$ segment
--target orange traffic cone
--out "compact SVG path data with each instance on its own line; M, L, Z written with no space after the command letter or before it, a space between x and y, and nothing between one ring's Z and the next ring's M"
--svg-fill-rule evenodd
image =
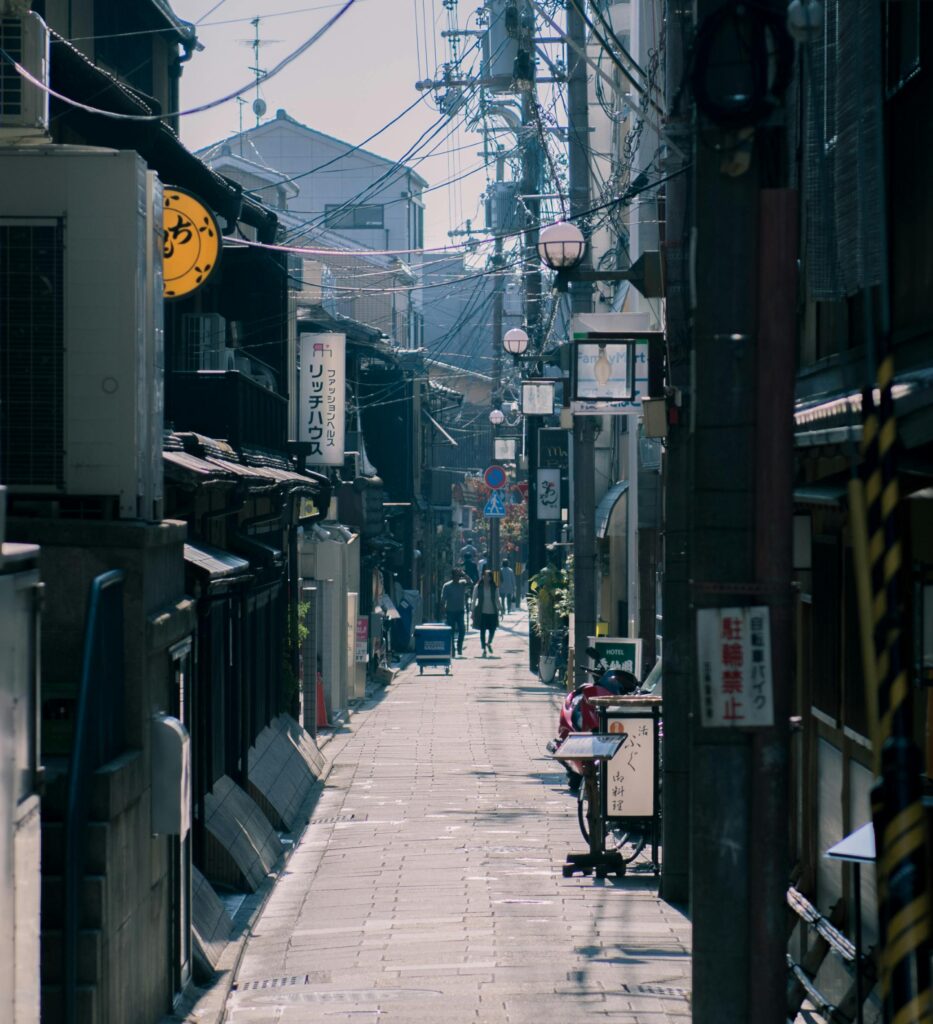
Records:
M329 728L330 724L328 720L324 695L322 674L318 671L317 675L316 692L316 723L318 728Z

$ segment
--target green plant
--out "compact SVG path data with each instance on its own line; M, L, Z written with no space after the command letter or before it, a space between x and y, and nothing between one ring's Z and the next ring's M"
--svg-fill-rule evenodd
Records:
M301 683L293 670L293 656L301 650L309 634L307 618L310 607L309 602L299 602L292 613L287 616L287 626L283 654L283 687L286 707L292 710L296 710Z
M573 571L572 560L568 559L568 568L561 569L553 565L547 565L531 578L528 605L531 628L542 641L548 642L552 633L566 628L567 618L573 607Z

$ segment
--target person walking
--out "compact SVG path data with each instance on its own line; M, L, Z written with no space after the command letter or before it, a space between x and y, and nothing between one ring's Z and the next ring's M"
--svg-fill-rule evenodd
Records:
M465 614L468 598L471 592L471 583L458 568L452 568L451 579L443 585L441 593L441 604L445 613L447 625L453 630L452 643L456 651L456 655L462 657L465 632Z
M484 569L481 577L473 591L472 600L472 617L474 626L480 630L482 652L481 656L486 657L488 653L492 653L492 642L498 624L499 614L499 595L491 569Z
M503 610L511 613L514 609L514 604L516 593L516 579L514 571L511 566L508 559L503 559L500 568L500 580L499 589L503 605Z
M466 553L463 558L463 573L471 582L471 586L475 585L479 579L479 570L477 564L473 558L472 553Z

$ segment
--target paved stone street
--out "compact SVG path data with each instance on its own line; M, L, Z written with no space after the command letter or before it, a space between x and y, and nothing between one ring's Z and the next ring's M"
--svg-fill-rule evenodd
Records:
M351 727L335 736L324 749L333 766L315 815L274 888L248 942L225 1010L228 1024L279 1022L385 1022L439 1024L567 1024L604 1019L622 1024L689 1020L690 926L682 914L657 899L654 876L634 873L622 880L564 879L560 870L566 853L585 849L576 824L575 803L560 768L543 749L556 728L559 690L542 684L526 670L526 614L514 613L505 618L492 659L478 659L478 633L468 634L465 660L455 660L450 677L434 670L421 677L413 664L353 717Z

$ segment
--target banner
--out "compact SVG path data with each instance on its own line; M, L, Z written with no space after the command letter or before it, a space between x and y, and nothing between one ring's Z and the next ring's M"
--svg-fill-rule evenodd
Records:
M301 335L298 441L310 445L305 463L314 466L343 466L345 459L345 335L336 333L306 334Z
M538 520L560 520L561 516L560 488L561 480L560 468L538 468L537 473L537 504L536 513Z

